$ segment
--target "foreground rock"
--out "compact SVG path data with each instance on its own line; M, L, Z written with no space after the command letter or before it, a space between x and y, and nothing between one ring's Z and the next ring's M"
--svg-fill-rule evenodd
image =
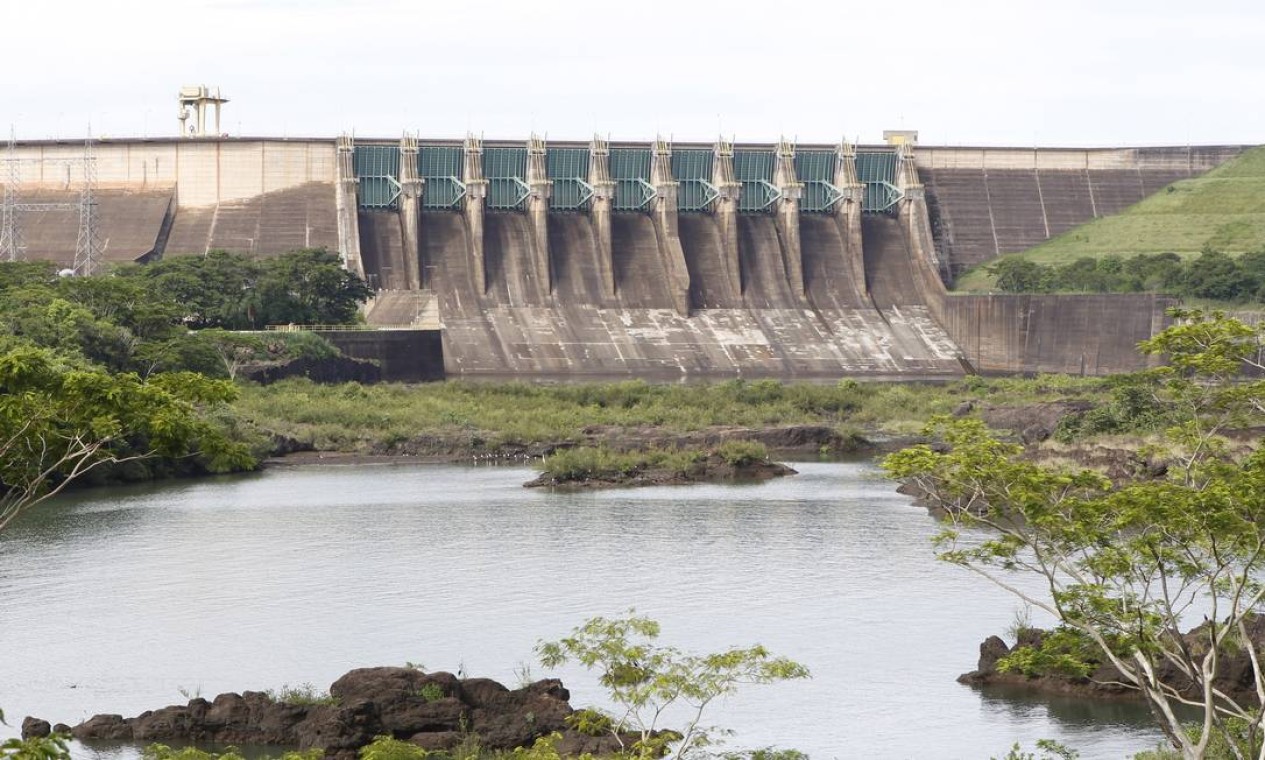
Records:
M961 683L974 686L1018 686L1044 693L1107 699L1141 699L1140 692L1125 685L1123 676L1110 663L1100 663L1088 677L1081 678L1058 674L1031 676L1016 672L1003 672L997 667L1000 660L1020 647L1039 648L1048 632L1040 629L1023 629L1014 647L1009 647L1000 637L991 636L981 644L977 670L961 675L957 680ZM1214 686L1240 703L1256 705L1255 679L1250 655L1245 648L1239 647L1220 655ZM1157 667L1157 674L1162 681L1175 687L1185 696L1199 699L1198 689L1169 662L1164 661ZM1258 649L1265 645L1265 616L1256 616L1248 621L1248 632ZM1192 652L1205 651L1207 636L1198 636L1195 630L1183 636Z
M734 465L714 453L682 470L648 467L621 473L604 473L577 478L573 477L560 477L553 473L545 472L523 485L528 488L545 487L584 489L640 486L677 485L723 482L755 482L797 474L797 471L783 464L767 460L750 462Z
M200 698L126 718L119 715L97 715L69 730L76 739L146 742L184 742L265 745L324 750L326 758L350 760L377 736L389 735L430 750L448 750L473 733L484 749L507 750L531 745L537 738L558 731L563 737L557 748L565 755L614 753L619 747L613 736L592 737L571 731L564 721L572 712L568 692L557 679L543 680L513 691L490 679L460 679L446 672L426 673L410 668L381 667L352 670L330 685L330 704L293 704L275 701L263 692L223 693L210 702Z

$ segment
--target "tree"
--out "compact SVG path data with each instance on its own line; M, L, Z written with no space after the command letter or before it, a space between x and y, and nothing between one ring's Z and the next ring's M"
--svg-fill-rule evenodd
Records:
M236 391L231 384L190 373L170 373L143 380L134 374L111 374L100 370L71 368L48 350L21 346L0 355L0 531L4 530L19 514L57 494L81 476L102 465L155 457L202 456L212 471L244 468L253 464L243 445L233 442L201 417L201 410L231 401Z
M1235 259L1224 253L1206 248L1199 257L1188 263L1185 269L1184 293L1195 297L1230 301L1250 297L1254 292L1256 285L1251 276L1242 270Z
M554 642L543 642L536 648L542 664L550 668L574 661L597 673L616 708L612 715L598 717L593 721L612 733L623 747L623 736L631 731L639 736L633 745L624 748L633 758L646 759L668 756L679 760L698 756L701 750L718 742L720 731L701 722L706 709L718 698L732 693L743 684L763 684L810 677L806 667L785 658L776 657L760 645L705 655L686 654L673 647L658 645L659 623L630 611L625 617L610 619L596 616L574 630L570 636ZM665 711L680 705L690 708L690 719L681 731L662 731L658 724Z
M372 291L358 276L344 268L338 256L323 249L303 249L262 261L258 288L262 305L261 320L264 324L343 324L355 322L360 305L373 295Z
M1181 322L1141 345L1146 352L1169 355L1170 365L1155 370L1157 400L1178 414L1157 450L1170 460L1167 477L1114 486L1097 472L1053 470L1023 459L1023 447L997 440L978 419L937 419L928 431L948 447L916 446L887 457L883 465L892 476L912 483L947 515L948 526L936 539L937 555L984 577L1055 617L1065 629L1085 638L1145 700L1169 743L1187 760L1203 759L1214 739L1235 747L1250 746L1257 757L1264 759L1265 689L1260 642L1249 634L1265 594L1265 448L1235 460L1223 434L1229 430L1260 419L1265 383L1240 376L1244 367L1259 366L1260 332L1220 313L1174 312ZM1216 683L1220 659L1234 646L1249 652L1255 699L1231 696ZM1010 580L1014 574L1036 575L1045 593L1028 592ZM1202 719L1187 732L1178 713L1181 705L1197 708ZM1199 626L1184 637L1179 630L1197 617ZM1246 743L1234 738L1247 725Z
M1047 289L1046 281L1048 274L1047 268L1028 259L1017 257L1006 257L989 266L986 271L995 276L997 288L1003 292L1020 293L1033 293L1042 292Z

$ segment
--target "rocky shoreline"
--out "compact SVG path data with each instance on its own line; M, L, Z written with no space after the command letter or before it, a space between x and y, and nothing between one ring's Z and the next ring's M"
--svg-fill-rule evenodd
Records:
M320 749L330 760L355 760L359 749L385 734L429 750L447 750L474 739L485 750L509 750L529 746L538 738L556 732L562 735L557 747L563 756L613 754L620 746L614 734L588 735L573 730L566 721L574 711L568 690L556 679L541 680L514 690L488 678L459 678L447 672L428 673L404 667L376 667L351 670L331 684L327 697L300 703L279 701L264 692L223 693L210 701L198 697L183 705L171 705L128 718L115 714L98 714L73 727L28 717L22 724L23 737L46 736L52 731L64 732L81 741L169 742L273 746L303 750ZM621 738L629 744L635 737L626 735Z
M1041 693L1084 698L1141 700L1141 692L1127 685L1121 673L1108 662L1090 662L1094 669L1086 678L1054 673L1032 675L1003 671L998 664L1002 659L1023 647L1039 648L1049 632L1041 629L1027 628L1019 631L1016 643L1010 647L999 636L991 636L982 643L976 670L958 676L958 683L979 687L1005 686L1022 688ZM1255 678L1250 654L1242 647L1219 655L1214 687L1230 697L1245 704L1256 704ZM1161 681L1171 685L1188 697L1199 699L1198 689L1171 662L1161 661L1155 672ZM1257 616L1248 621L1248 634L1259 649L1265 644L1265 616ZM1201 651L1207 638L1198 636L1198 628L1183 635L1194 652Z

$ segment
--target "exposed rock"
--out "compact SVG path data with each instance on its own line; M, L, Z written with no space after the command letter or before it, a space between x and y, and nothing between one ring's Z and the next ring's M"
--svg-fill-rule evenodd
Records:
M1074 399L1048 402L1041 402L1018 405L992 406L984 406L980 408L980 416L989 427L1002 430L1009 430L1020 436L1024 443L1029 445L1046 440L1054 433L1061 419L1070 414L1083 412L1093 407L1093 403L1087 400Z
M1090 663L1097 668L1085 678L1056 674L1030 676L1014 672L1001 672L997 667L999 660L1021 647L1039 647L1048 632L1033 628L1022 629L1014 647L1008 647L998 636L991 636L980 645L980 656L977 670L964 674L957 679L961 683L978 686L1006 685L1021 686L1048 693L1099 698L1140 698L1140 693L1124 684L1125 678L1110 663ZM1237 647L1220 655L1214 687L1242 702L1252 704L1257 702L1254 674L1250 655L1245 647ZM1198 689L1171 662L1161 661L1156 671L1159 678L1189 697L1198 698ZM1265 643L1265 616L1253 616L1247 621L1249 636L1259 650ZM1198 628L1182 635L1193 653L1206 651L1207 634L1201 636Z
M513 691L490 679L460 679L447 672L426 673L412 668L382 667L352 670L330 685L330 703L300 705L275 701L263 692L223 693L211 701L197 698L184 705L173 705L125 719L119 715L97 715L68 730L77 740L97 740L267 745L325 750L325 757L351 760L379 735L390 735L430 750L450 749L473 733L485 750L509 750L530 745L539 737L558 731L566 755L587 751L607 755L619 748L612 736L588 737L568 729L565 720L573 711L569 703L570 694L557 679L546 679ZM23 735L49 732L48 722L28 717L23 724Z
M29 716L27 716L23 721L21 725L21 735L22 739L43 738L48 736L53 732L49 722Z
M977 672L991 672L996 670L996 663L1010 652L1010 649L1000 637L993 635L980 644L980 655L977 667Z

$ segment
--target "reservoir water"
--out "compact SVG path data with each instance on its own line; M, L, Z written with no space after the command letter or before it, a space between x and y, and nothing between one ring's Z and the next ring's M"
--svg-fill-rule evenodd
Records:
M279 468L249 476L84 492L30 512L0 538L0 705L14 725L26 714L72 725L99 711L131 714L201 695L311 683L322 689L352 667L414 664L516 683L525 667L536 677L559 675L571 690L573 705L603 704L596 678L578 669L549 674L531 662L537 640L560 637L592 615L617 615L631 607L662 622L664 642L699 652L759 642L810 667L812 680L746 689L717 707L710 722L736 729L732 748L794 747L814 758L984 759L1003 755L1015 740L1058 739L1080 750L1083 760L1121 760L1158 739L1139 706L981 693L953 680L974 666L981 640L1010 626L1017 608L1013 597L965 571L934 560L929 542L937 524L867 463L805 463L797 476L756 485L670 487L560 494L520 487L534 473L517 467L345 466ZM75 758L135 758L136 749L75 747Z

